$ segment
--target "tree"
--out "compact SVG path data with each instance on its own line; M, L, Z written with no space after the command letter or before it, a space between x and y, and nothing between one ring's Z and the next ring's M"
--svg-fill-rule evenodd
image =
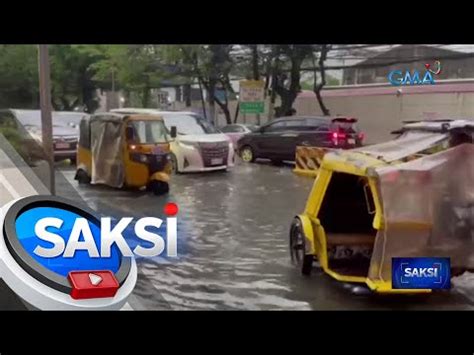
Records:
M273 53L274 57L273 61L272 80L272 90L281 98L281 106L275 109L275 115L278 117L285 115L291 110L294 102L301 89L300 83L301 73L301 67L304 62L312 52L313 49L311 45L275 45Z
M200 92L200 95L202 106L204 116L207 118L206 110L202 86L200 79L199 60L201 50L200 46L194 45L169 45L164 47L164 58L167 63L176 67L175 75L185 78L185 90L184 90L186 105L191 105L191 100L190 96L191 88L191 84L197 80Z
M32 45L0 45L0 107L7 108L30 108L28 109L38 108L39 104L38 81L38 60L37 47Z
M223 112L228 124L232 123L228 104L230 95L235 95L234 91L230 83L230 74L234 64L231 54L233 45L214 45L181 45L171 46L167 50L167 55L168 61L176 65L178 68L175 73L175 75L187 76L188 78L197 80L198 84L206 89L211 122L215 123L215 104L217 104Z
M52 103L55 110L71 110L85 106L88 111L92 112L97 108L98 104L95 92L96 88L89 72L90 65L94 62L95 58L81 52L71 45L52 45L50 49L52 85ZM37 109L39 105L38 80L38 59L37 46L31 45L0 45L0 52L0 97L0 107Z
M205 51L203 57L203 70L200 71L201 74L200 79L205 88L208 93L208 100L211 107L211 112L213 112L214 103L217 103L223 112L225 116L227 124L232 124L231 117L228 105L229 100L228 99L229 93L235 94L230 82L230 73L233 63L230 55L230 51L233 45L210 45L205 47ZM218 90L222 93L223 97L218 97ZM215 116L210 119L215 123Z
M151 103L150 90L161 86L161 80L165 77L162 54L161 46L151 45L97 45L95 46L83 46L83 50L93 53L99 56L99 60L92 64L93 77L99 87L109 90L121 89L128 93L134 92L138 94L142 107L149 107Z
M98 99L96 93L96 84L93 79L93 73L89 68L98 60L98 56L92 53L80 50L77 46L71 45L52 45L50 50L51 64L52 94L52 104L55 110L64 111L71 111L79 108L83 108L88 112L94 112L99 106Z
M326 85L325 62L327 58L327 54L332 47L329 45L324 44L319 47L319 55L318 64L317 68L319 69L319 73L321 78L318 83L318 75L317 75L315 54L313 51L312 56L313 66L315 69L313 73L314 77L313 91L315 94L321 110L324 116L330 116L330 111L324 103L321 93L322 88Z

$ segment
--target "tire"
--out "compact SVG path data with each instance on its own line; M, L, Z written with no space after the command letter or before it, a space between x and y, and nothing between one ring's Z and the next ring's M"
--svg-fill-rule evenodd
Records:
M165 182L159 181L152 181L150 184L150 188L152 192L156 195L163 195L169 192L169 184Z
M247 163L251 163L255 161L256 158L253 149L248 145L245 146L240 149L240 154L239 154L242 160Z
M289 242L290 252L292 263L299 267L301 269L301 273L306 276L310 276L314 259L314 256L305 254L306 240L300 218L295 218L292 223L290 230L290 238Z
M172 174L177 174L181 173L179 171L177 159L175 155L176 154L170 153L170 157L172 166Z
M75 179L77 180L79 184L89 184L91 180L91 179L85 171L81 169L79 169L76 173Z

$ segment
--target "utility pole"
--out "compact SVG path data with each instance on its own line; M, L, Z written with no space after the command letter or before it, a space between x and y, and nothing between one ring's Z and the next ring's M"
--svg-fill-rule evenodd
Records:
M49 187L52 195L55 195L55 179L54 162L52 122L51 86L50 81L50 67L48 49L48 45L39 45L39 84L40 104L41 112L42 134L42 140L43 148L47 156L49 165L50 181L50 185Z
M253 79L256 81L260 80L259 70L258 61L258 45L256 44L252 46L252 63ZM258 112L256 115L257 125L259 125L260 127L261 121L260 115ZM244 116L244 123L245 121L245 114Z
M111 70L112 88L111 87L112 95L112 102L110 106L112 107L112 109L118 108L116 97L115 84L115 67L116 66L112 65Z

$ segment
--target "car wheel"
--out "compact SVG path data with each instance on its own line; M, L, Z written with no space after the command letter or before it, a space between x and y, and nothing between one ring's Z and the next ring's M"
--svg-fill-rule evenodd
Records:
M161 181L152 181L150 184L150 188L152 192L156 195L161 195L165 194L169 192L169 184L165 182Z
M75 179L77 180L79 184L89 184L91 180L91 179L85 171L81 169L79 169L76 173Z
M244 162L250 163L255 161L255 156L253 150L249 145L242 147L240 151L240 156Z
M175 174L179 174L179 171L177 158L174 153L170 153L170 157L172 166L172 173Z
M292 223L290 230L290 239L289 244L292 263L299 267L303 275L308 276L311 274L314 257L313 255L308 255L305 253L306 243L306 238L304 234L303 227L299 218L295 218Z

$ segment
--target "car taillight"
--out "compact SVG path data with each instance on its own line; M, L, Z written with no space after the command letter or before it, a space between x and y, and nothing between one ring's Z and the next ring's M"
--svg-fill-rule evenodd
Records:
M362 141L363 141L365 137L364 134L365 133L360 132L358 135L359 140Z
M335 140L344 139L346 138L346 134L345 133L333 132L332 135L332 139Z

